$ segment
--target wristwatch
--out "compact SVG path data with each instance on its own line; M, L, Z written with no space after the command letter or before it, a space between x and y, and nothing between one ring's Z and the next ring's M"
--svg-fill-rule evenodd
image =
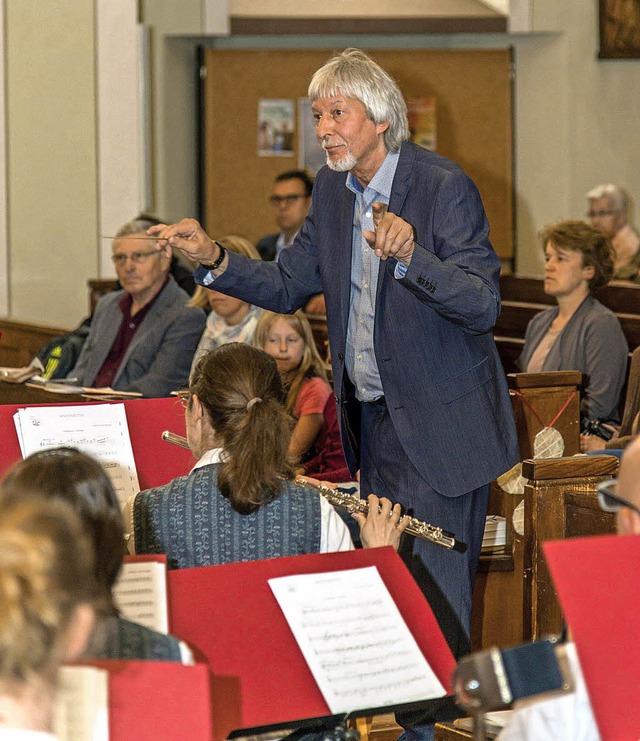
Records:
M226 254L226 250L224 246L217 241L214 240L214 243L218 246L219 250L219 255L215 261L211 264L201 263L199 264L208 271L212 271L218 268L221 264Z

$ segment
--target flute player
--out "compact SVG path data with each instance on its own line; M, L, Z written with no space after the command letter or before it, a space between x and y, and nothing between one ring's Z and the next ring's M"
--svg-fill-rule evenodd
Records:
M192 373L188 395L184 399L188 444L198 461L189 475L175 479L167 485L138 493L126 504L124 515L129 531L129 548L132 553L166 553L169 568L182 568L303 554L351 550L353 545L346 526L330 504L317 492L294 482L294 467L288 456L292 422L283 405L285 395L275 360L263 351L241 343L229 343L205 354ZM400 506L371 495L368 515L353 514L361 526L361 539L364 546L397 545L409 519L400 515Z

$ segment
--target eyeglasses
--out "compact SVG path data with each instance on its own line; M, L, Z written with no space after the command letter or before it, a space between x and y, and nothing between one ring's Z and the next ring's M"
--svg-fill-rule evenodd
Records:
M599 211L589 211L586 216L591 219L608 217L610 216L614 216L620 212L613 210L601 210Z
M180 391L176 393L176 395L183 408L187 408L189 404L191 397L191 393L188 389L184 391Z
M631 509L640 515L640 508L629 501L618 495L616 491L618 482L615 478L603 482L597 486L598 503L601 509L606 512L613 513L619 511L623 506Z
M307 198L306 194L291 194L282 196L274 195L270 196L269 201L273 206L277 206L283 203L291 205L297 201L297 200Z
M135 264L140 264L146 262L150 256L160 254L165 251L162 249L153 249L155 250L143 251L136 251L128 254L122 253L117 253L112 255L111 258L113 262L116 266L124 266L129 258Z

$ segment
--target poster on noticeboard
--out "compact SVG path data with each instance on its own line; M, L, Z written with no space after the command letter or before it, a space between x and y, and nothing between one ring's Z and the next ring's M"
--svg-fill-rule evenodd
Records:
M410 134L411 140L416 144L432 151L436 151L437 137L436 102L435 97L421 97L406 99Z
M290 99L260 99L258 103L257 130L257 148L258 156L292 156L294 152L295 118L294 101Z

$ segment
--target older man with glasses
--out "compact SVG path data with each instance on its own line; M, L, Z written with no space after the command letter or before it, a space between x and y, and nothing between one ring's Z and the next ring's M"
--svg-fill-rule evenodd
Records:
M122 226L113 242L112 260L122 289L105 295L97 304L88 336L76 365L70 374L81 386L109 387L119 391L137 392L147 397L162 397L187 384L192 359L205 323L205 314L200 308L186 306L189 296L175 281L169 273L172 257L171 247L160 247L146 235L145 228L137 228L135 221Z
M575 692L530 704L515 712L508 726L498 737L498 741L530 741L543 738L547 741L570 739L585 741L595 741L600 738L592 712L586 686L573 644L567 644L575 685ZM604 482L598 486L598 501L602 511L616 514L616 527L619 535L640 535L640 439L636 439L625 450L621 463L618 479ZM633 646L629 646L630 652L638 649ZM635 595L628 595L632 600Z
M628 213L629 207L628 198L622 189L612 184L603 184L595 187L587 193L589 208L587 215L592 226L604 232L611 238L615 253L614 272L614 279L640 281L640 238L628 222Z

